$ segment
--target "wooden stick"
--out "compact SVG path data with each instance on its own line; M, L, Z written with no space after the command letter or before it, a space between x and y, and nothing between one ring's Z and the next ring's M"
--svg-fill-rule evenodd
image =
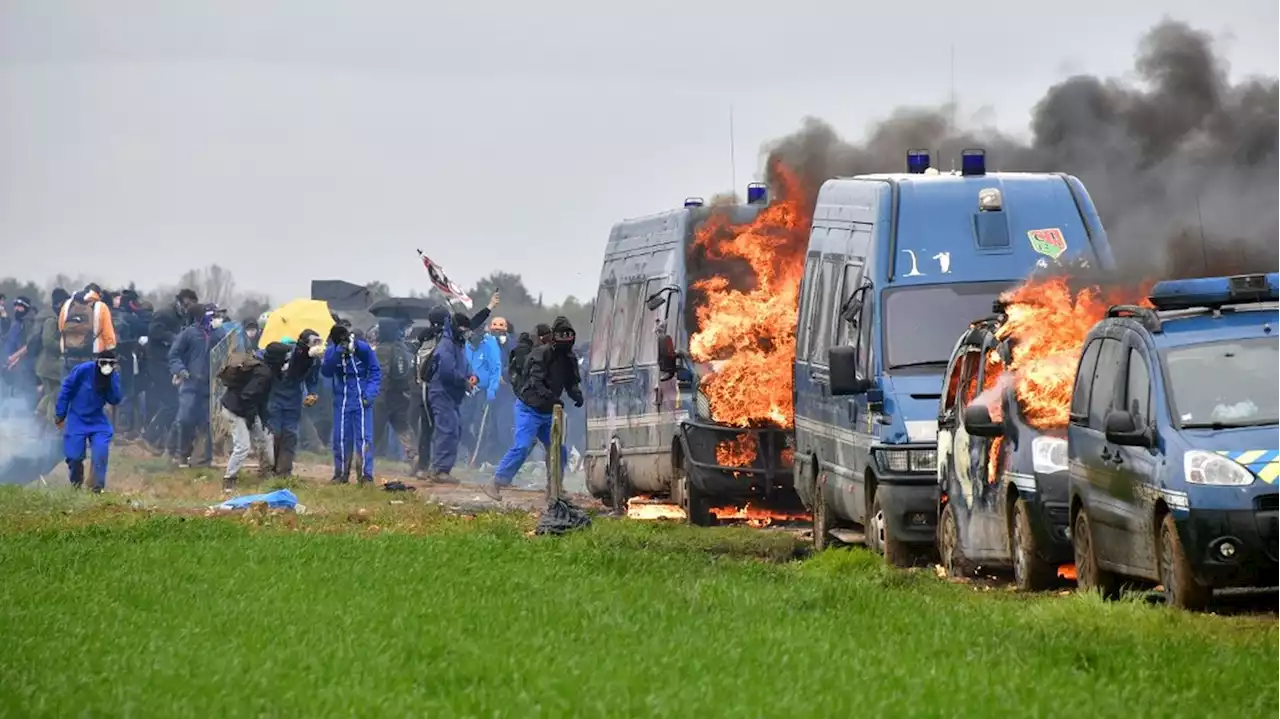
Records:
M552 502L561 498L563 493L563 476L562 455L561 451L564 439L564 412L562 406L556 405L553 411L553 420L550 435L551 440L549 449L548 500Z

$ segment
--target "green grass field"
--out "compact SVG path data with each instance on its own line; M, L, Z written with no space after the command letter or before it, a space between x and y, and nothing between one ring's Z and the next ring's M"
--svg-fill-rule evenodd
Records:
M797 561L795 539L786 533L727 528L707 530L601 519L588 531L561 538L529 537L534 520L525 512L458 517L416 501L394 506L349 488L298 488L311 513L214 518L134 509L118 499L0 487L0 715L8 717L127 716L510 716L766 716L1275 717L1279 690L1275 615L1232 617L1187 614L1137 601L1106 602L1086 596L1026 596L941 582L929 570L896 573L862 550L843 550ZM367 514L348 511L363 501Z

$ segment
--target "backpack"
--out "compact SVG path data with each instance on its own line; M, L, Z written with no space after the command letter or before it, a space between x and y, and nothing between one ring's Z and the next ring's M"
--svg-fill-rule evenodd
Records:
M95 334L94 329L94 304L86 301L79 295L70 300L61 332L63 341L63 354L70 357L91 357L94 353Z
M438 359L435 353L441 338L441 334L423 340L417 351L416 360L418 381L424 385L428 384L434 376L438 365Z
M399 390L404 390L410 387L413 374L411 369L412 361L406 349L401 342L380 343L375 351L379 364L388 380L388 387Z
M251 354L242 352L232 352L228 357L227 362L218 373L217 378L221 384L230 389L237 390L243 388L247 383L254 369L262 364L261 360Z

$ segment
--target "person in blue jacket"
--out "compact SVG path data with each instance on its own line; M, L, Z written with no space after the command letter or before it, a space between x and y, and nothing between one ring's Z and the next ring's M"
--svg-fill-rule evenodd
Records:
M298 444L303 408L312 406L319 400L317 396L321 361L325 351L323 340L315 331L309 329L302 332L294 346L280 376L274 380L268 404L268 428L273 437L275 462L274 473L278 476L291 476Z
M169 369L179 386L177 459L180 467L190 467L196 432L202 427L208 429L210 412L210 352L227 335L216 306L212 304L191 306L190 313L193 323L182 331L169 350ZM206 446L201 466L212 465L212 438L207 431Z
M373 481L374 465L373 440L373 404L380 390L381 370L372 347L364 340L356 338L347 327L339 323L331 329L321 365L321 375L331 380L333 390L334 414L332 434L335 473L332 482L342 484L348 483L357 436L360 440L359 448L362 459L362 466L359 481L362 485Z
M470 320L466 315L458 313L445 325L441 340L430 360L432 365L429 369L428 402L434 424L429 479L437 483L456 484L457 480L450 473L456 461L461 432L461 406L469 390L477 381L468 362L465 346Z
M478 338L466 343L467 359L477 380L476 390L464 405L464 421L469 429L471 447L477 457L489 461L486 450L492 443L496 419L495 406L503 379L503 366L501 346L495 333L497 327L506 327L505 318L493 317L489 323L489 331L478 333Z
M86 443L92 447L92 492L101 493L105 488L110 446L114 433L113 427L104 409L106 405L118 405L123 397L115 352L108 350L99 353L95 360L82 363L74 367L62 383L55 409L56 424L63 433L64 451L72 485L78 490L83 484Z

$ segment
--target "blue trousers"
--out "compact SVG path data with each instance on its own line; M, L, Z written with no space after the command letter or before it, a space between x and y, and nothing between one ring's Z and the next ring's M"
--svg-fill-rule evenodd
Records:
M84 462L86 455L86 445L90 445L92 453L92 474L93 486L105 488L111 440L113 436L113 431L110 427L101 429L75 430L68 429L65 433L63 440L66 463L69 470L71 483L78 487L82 485L84 478Z
M428 401L434 426L432 437L430 469L434 472L450 473L456 462L458 449L461 438L461 403L443 392L433 392L429 394Z
M210 416L210 396L196 389L184 387L179 391L177 416L178 426L178 448L180 459L194 459L194 442L197 431L202 427L208 429ZM212 462L212 438L210 432L206 432L206 439L203 460L206 464Z
M333 449L335 477L349 478L357 438L362 459L361 477L373 478L374 470L374 458L373 445L374 423L372 407L364 408L357 398L353 403L349 403L344 412L341 401L335 402L331 445Z
M501 485L510 485L515 475L519 470L532 450L535 442L541 442L549 455L553 414L539 412L517 399L515 403L515 423L513 444L503 457L495 472L496 482ZM561 467L568 466L568 447L561 446Z

